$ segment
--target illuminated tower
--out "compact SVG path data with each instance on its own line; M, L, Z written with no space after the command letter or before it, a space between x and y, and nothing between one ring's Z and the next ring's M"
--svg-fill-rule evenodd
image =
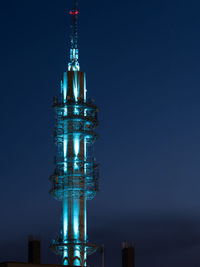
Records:
M86 97L86 74L81 72L78 60L77 31L77 19L79 12L77 8L76 0L74 2L74 9L69 12L72 18L71 30L72 32L71 36L70 59L68 66L68 71L64 72L61 82L61 86L60 95L54 99L53 107L56 113L55 141L57 146L57 155L55 161L56 166L54 174L49 178L52 183L52 188L50 192L56 199L62 201L62 226L61 235L51 243L51 248L57 253L62 255L64 265L77 266L86 266L86 260L88 255L96 251L96 245L89 243L87 239L87 201L94 198L98 190L98 172L97 165L94 160L93 153L93 145L98 136L94 131L98 123L97 118L97 108L92 101Z

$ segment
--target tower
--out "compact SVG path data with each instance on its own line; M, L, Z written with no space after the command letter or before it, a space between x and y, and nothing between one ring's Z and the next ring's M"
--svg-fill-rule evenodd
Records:
M71 34L70 57L68 65L68 71L64 72L61 82L61 88L59 96L54 99L53 107L56 113L55 141L57 146L57 155L55 159L55 169L54 173L50 178L52 185L50 192L56 199L62 202L62 226L61 235L52 241L51 247L56 253L61 254L64 265L77 266L86 266L87 256L96 251L97 246L88 242L87 237L87 201L94 198L98 190L98 169L93 156L93 145L98 136L94 130L98 124L97 117L97 108L93 102L86 97L86 73L80 71L78 59L78 51L77 21L79 13L76 0L74 0L74 8L69 12L71 17Z

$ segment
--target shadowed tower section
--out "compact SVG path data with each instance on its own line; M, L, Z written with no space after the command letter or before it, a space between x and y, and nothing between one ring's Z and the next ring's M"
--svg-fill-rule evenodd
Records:
M80 71L78 59L78 47L77 24L77 20L79 12L77 6L77 2L74 0L74 8L69 12L71 17L71 33L70 60L68 64L68 71L64 72L61 82L61 88L59 96L54 99L53 107L56 113L55 141L57 146L57 154L55 161L56 166L54 173L50 178L52 185L50 192L56 199L62 202L62 226L61 235L52 241L51 247L54 251L62 256L64 265L77 266L86 266L87 256L96 251L97 246L88 242L87 237L87 201L94 198L98 190L98 169L93 156L93 146L97 136L94 130L98 124L97 115L98 110L92 101L87 98L86 93L86 74Z

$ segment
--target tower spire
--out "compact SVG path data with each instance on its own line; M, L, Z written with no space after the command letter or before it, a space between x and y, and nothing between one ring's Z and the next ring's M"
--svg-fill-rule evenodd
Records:
M69 13L71 16L71 38L70 43L71 41L70 50L70 61L68 64L68 70L71 71L79 71L80 69L79 63L78 60L78 34L77 29L78 15L79 13L77 0L74 0L74 7Z

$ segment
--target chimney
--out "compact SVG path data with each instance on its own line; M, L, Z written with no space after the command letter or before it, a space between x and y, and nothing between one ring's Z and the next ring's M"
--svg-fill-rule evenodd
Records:
M129 245L127 242L123 242L122 245L122 267L135 267L135 251L133 242L132 241Z
M28 263L36 264L40 264L40 240L39 236L29 236L28 243Z

